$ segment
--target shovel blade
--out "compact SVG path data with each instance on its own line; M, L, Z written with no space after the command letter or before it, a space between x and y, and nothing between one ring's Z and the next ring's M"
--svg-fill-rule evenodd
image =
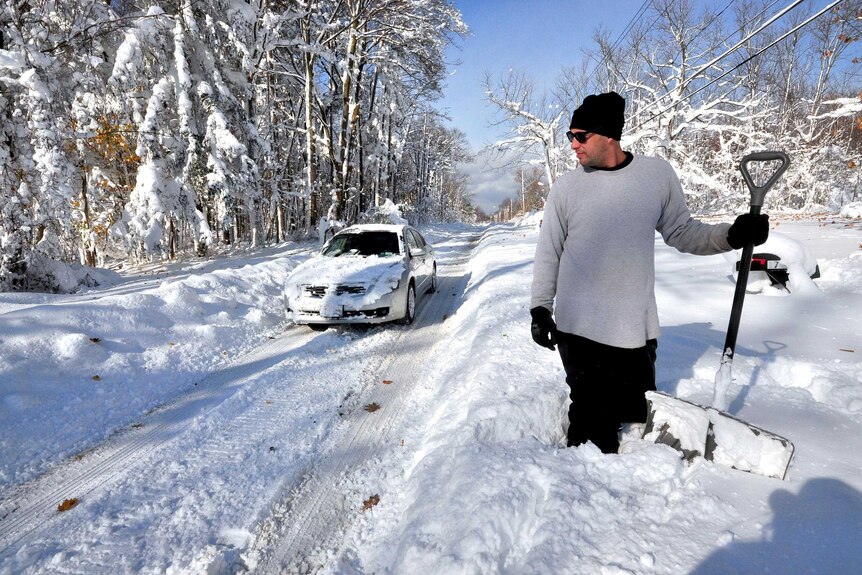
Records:
M724 412L659 392L646 392L649 411L643 439L668 445L682 452L684 458L690 461L699 456L713 462L740 470L780 479L785 479L794 451L794 445L788 439L750 424Z
M761 428L752 425L724 412L709 407L707 410L711 424L706 449L705 458L719 464L741 470L779 479L785 479L794 451L794 445L790 440Z
M664 393L648 391L645 395L648 405L648 414L643 439L667 445L681 452L686 460L691 461L695 458L704 456L706 452L706 445L710 424L708 413L704 407L691 402L673 397Z

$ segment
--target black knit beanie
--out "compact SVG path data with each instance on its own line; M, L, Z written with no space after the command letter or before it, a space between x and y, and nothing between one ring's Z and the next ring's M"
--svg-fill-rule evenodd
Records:
M624 121L625 99L615 92L611 92L587 96L581 105L574 111L570 125L570 129L579 129L603 135L619 141L621 138Z

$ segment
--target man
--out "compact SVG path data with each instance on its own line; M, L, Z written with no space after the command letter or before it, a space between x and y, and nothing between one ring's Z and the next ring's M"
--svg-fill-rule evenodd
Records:
M531 299L532 337L538 344L553 350L558 346L570 391L568 446L591 441L605 453L616 453L619 447L618 431L625 422L644 422L648 411L644 391L655 389L655 363L659 325L654 290L654 232L658 231L666 243L682 252L707 255L738 249L751 242L759 246L768 236L768 216L739 215L734 224L708 225L692 218L675 171L665 160L623 152L620 141L624 120L625 100L615 92L588 96L574 112L567 135L582 168L565 174L556 180L547 199L535 257Z

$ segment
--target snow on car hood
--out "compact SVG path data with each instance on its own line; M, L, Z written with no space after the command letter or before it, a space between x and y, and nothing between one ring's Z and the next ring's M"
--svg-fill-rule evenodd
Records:
M371 303L393 290L405 270L405 266L401 256L397 255L384 257L374 256L362 257L342 255L338 257L317 256L296 267L285 283L285 294L292 299L303 297L301 285L315 285L360 284L366 286L366 292L361 298L362 303ZM330 300L351 298L354 303L358 303L355 296L337 296L330 289L324 299Z

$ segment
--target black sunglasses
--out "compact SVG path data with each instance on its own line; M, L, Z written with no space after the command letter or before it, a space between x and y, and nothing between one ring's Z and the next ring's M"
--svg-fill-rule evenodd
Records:
M574 133L570 131L566 131L566 135L570 143L576 140L580 144L584 144L587 140L589 136L596 132L586 131ZM600 129L600 127L594 129Z

